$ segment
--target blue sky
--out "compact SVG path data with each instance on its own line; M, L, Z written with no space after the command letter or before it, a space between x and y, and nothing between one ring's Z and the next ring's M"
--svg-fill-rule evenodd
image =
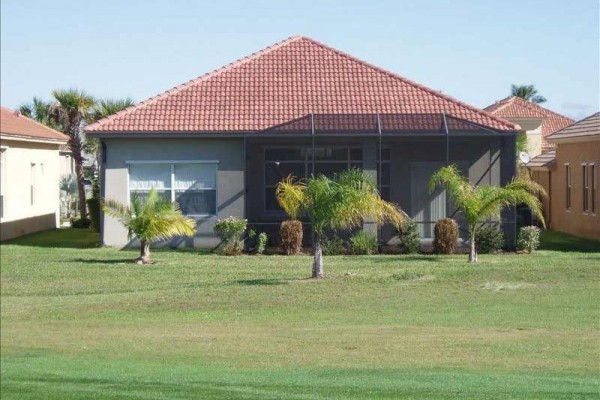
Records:
M1 77L1 105L14 108L36 96L49 99L51 89L77 87L99 97L130 97L140 101L293 35L305 35L481 108L508 95L511 83L533 83L548 100L546 107L577 119L600 110L599 1L595 0L559 1L543 0L369 1L283 1L183 1L179 0L75 1L1 0Z

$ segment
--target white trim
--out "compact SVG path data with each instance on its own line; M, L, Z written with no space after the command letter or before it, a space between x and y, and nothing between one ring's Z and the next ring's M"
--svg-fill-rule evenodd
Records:
M200 164L218 164L221 162L218 160L128 160L124 162L127 164L195 164L193 163Z
M13 135L2 133L0 135L0 139L5 140L19 141L28 142L39 143L54 144L58 145L67 143L69 139L48 139L42 138L26 137L19 135Z

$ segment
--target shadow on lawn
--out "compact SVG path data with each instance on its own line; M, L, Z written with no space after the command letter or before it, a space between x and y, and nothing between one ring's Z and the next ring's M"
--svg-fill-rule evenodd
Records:
M271 278L271 279L262 278L264 279L260 279L240 280L236 281L237 284L249 286L265 286L282 285L289 284L289 280Z
M547 250L565 252L574 252L593 253L600 252L600 241L597 241L573 236L559 232L553 231L546 231L542 233L540 241L540 250Z
M52 230L39 232L2 242L3 245L13 245L50 248L65 248L80 249L99 248L99 233L86 229L61 228Z
M78 258L68 260L68 262L83 264L135 264L134 258L121 259L94 259Z

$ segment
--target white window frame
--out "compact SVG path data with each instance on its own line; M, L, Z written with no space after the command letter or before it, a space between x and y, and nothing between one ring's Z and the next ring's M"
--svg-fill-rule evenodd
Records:
M596 162L591 162L593 163L588 163L588 167L591 167L588 172L591 181L591 185L589 189L590 191L590 216L597 216L597 208L595 203L598 201L597 184L598 177L597 179L598 172L596 169ZM593 174L590 173L593 171Z
M206 188L206 190L215 190L215 210L214 214L185 214L186 216L193 217L218 217L218 197L219 199L218 184L219 160L126 160L127 170L127 204L130 204L131 200L130 173L130 165L135 164L170 164L170 186L160 190L170 191L171 195L171 202L175 202L175 191L174 187L175 175L175 164L210 164L214 165L215 171L215 188Z
M587 216L590 212L590 187L588 186L589 182L589 164L585 162L581 163L582 183L581 189L582 199L582 204L581 202L582 209L582 213ZM587 209L586 207L587 204Z

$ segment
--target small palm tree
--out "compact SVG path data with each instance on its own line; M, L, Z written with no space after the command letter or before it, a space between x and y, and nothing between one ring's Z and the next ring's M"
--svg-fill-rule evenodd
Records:
M73 211L74 205L77 199L77 195L78 191L77 186L77 182L75 178L72 174L67 174L69 175L64 175L60 178L59 183L60 197L66 211L67 217L71 219L71 212Z
M477 262L477 256L475 244L477 224L483 220L500 216L502 209L510 205L515 206L521 204L527 205L538 218L543 222L541 202L538 197L539 195L546 196L545 191L540 185L522 175L503 187L491 186L472 186L465 177L461 175L455 165L440 168L429 180L429 191L433 192L437 186L444 186L451 201L463 214L469 226L470 249L469 262Z
M156 190L152 188L144 201L136 194L132 195L131 208L115 200L105 200L103 209L106 214L119 220L128 230L128 235L130 239L134 236L140 240L140 256L134 261L139 264L151 264L149 247L151 242L158 240L171 238L175 236L185 236L192 237L195 231L196 223L194 219L183 216L178 205L160 197Z
M512 96L519 97L531 102L538 104L546 102L547 100L546 98L538 94L538 92L534 85L514 85L514 83L511 87L511 92Z
M349 229L360 226L365 218L369 218L379 224L389 221L398 226L404 221L405 215L397 206L381 199L373 179L360 170L354 169L336 175L331 179L322 175L311 177L306 180L295 180L290 176L279 183L276 190L276 197L282 208L293 218L303 215L311 222L314 231L313 252L314 259L312 273L312 278L323 278L323 258L321 242L326 230Z

